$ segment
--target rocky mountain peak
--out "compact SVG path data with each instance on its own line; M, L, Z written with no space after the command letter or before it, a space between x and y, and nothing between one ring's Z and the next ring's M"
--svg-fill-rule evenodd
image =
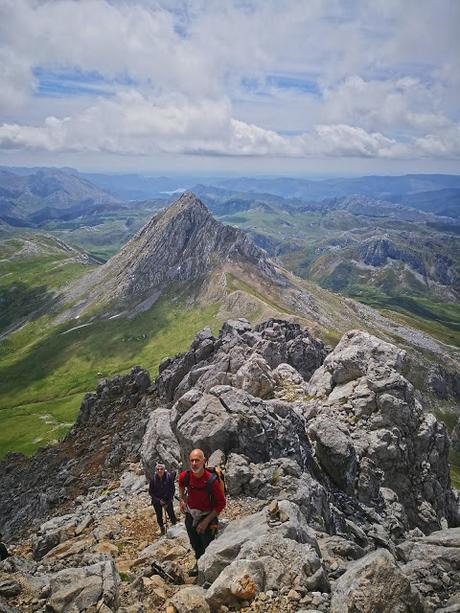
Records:
M183 211L195 211L196 213L201 212L202 214L211 215L208 209L198 197L192 192L186 191L166 210L171 214L177 214Z
M244 232L237 228L223 224L217 221L202 202L192 192L185 192L170 206L156 215L112 258L100 269L86 277L73 288L72 299L85 294L92 297L84 303L85 307L97 301L125 305L145 303L153 304L162 291L175 282L186 282L203 279L216 268L228 262L256 267L257 273L277 284L280 276L267 258L265 252L255 246Z

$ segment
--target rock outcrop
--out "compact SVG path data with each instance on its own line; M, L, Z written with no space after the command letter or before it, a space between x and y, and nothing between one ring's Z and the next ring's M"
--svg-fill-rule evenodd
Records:
M331 603L331 613L351 613L355 611L394 611L412 613L420 613L426 609L420 594L411 584L409 580L397 566L394 557L385 549L378 549L351 564L349 569L337 580Z
M308 432L313 441L319 463L334 484L349 494L356 492L358 501L380 508L401 505L396 530L406 527L418 527L425 531L439 529L443 520L454 521L447 455L449 445L446 428L430 414L425 414L415 397L413 386L401 375L404 365L404 352L363 332L352 332L345 335L310 381L308 391L318 399L313 403L316 416L308 422Z
M448 461L449 440L445 428L422 408L405 376L405 352L362 331L348 332L332 352L297 325L274 319L253 328L245 319L227 322L215 338L207 328L197 335L188 352L163 362L154 387L145 371L135 368L130 375L101 382L95 394L86 395L75 427L61 446L40 452L31 460L12 456L0 465L2 497L0 501L1 525L9 538L16 534L13 556L0 564L0 609L7 610L91 611L137 613L144 609L178 613L192 611L216 613L232 610L287 612L316 611L456 611L460 601L459 493L450 488ZM154 463L161 459L174 471L182 468L192 447L200 447L225 469L228 497L220 534L199 561L198 585L187 584L186 571L194 562L185 530L179 523L157 540L144 475L152 475ZM176 579L170 584L152 572L154 560ZM27 499L25 485L32 469L35 473ZM53 500L44 492L56 481ZM19 516L13 516L14 501L20 501ZM54 512L55 516L40 524L39 518Z
M382 238L372 238L362 243L359 248L358 252L365 264L376 267L380 267L386 264L388 259L396 260L400 261L409 266L416 272L422 276L426 276L426 270L423 262L415 253L397 246L387 237Z
M281 320L270 320L252 328L247 320L226 321L221 330L218 338L214 338L209 327L202 330L192 343L189 351L182 355L163 361L159 368L159 376L156 382L160 396L166 403L176 400L192 388L203 391L207 391L216 385L231 385L261 398L272 397L278 372L278 388L284 384L291 385L295 380L297 384L307 381L323 362L329 349L320 341L296 324ZM292 367L288 375L284 364Z
M25 528L36 527L41 520L81 494L110 481L122 472L131 461L138 456L150 410L145 406L150 380L148 372L136 366L130 374L100 381L95 392L86 394L76 422L62 443L54 447L41 449L30 459L20 454L9 454L0 464L0 528L6 539Z

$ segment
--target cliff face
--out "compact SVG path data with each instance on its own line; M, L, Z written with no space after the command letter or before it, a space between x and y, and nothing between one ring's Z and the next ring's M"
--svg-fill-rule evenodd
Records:
M60 445L42 451L30 460L16 454L0 464L0 527L9 540L16 535L15 556L0 564L0 603L23 610L32 605L51 611L84 610L96 605L107 610L131 610L140 600L148 610L182 610L186 601L197 610L216 612L252 601L252 611L295 612L300 604L326 611L434 611L454 603L460 583L460 510L458 493L451 488L447 458L449 442L445 428L431 415L425 414L404 374L405 352L362 331L349 331L332 352L298 324L272 319L254 327L243 319L226 322L216 338L208 328L198 334L187 352L164 362L154 386L145 371L135 368L130 375L101 382L95 393L86 395L75 427ZM182 469L191 448L199 446L225 470L228 493L225 528L199 561L198 586L179 585L193 560L183 524L171 528L166 536L157 539L144 475L151 475L155 462L162 461L172 470ZM168 584L152 576L152 560L174 574L175 582Z
M358 250L360 257L365 264L377 267L384 266L387 262L388 258L400 261L407 264L418 273L424 276L426 275L425 267L421 259L414 253L407 249L403 249L399 248L387 238L373 238L361 244Z

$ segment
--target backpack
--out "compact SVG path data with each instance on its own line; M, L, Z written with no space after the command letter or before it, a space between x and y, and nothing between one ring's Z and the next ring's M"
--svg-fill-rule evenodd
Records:
M206 467L205 469L209 471L211 475L206 483L206 487L210 503L214 505L214 498L212 490L212 484L217 480L224 496L226 495L225 477L221 467L217 466L215 467ZM189 488L191 470L187 470L183 480L184 487Z

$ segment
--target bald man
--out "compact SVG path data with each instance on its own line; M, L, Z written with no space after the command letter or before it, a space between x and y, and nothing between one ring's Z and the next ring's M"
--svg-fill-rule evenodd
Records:
M196 562L202 556L210 542L215 538L218 525L218 515L225 508L226 502L222 488L215 474L205 468L206 459L204 453L201 449L194 449L189 455L190 470L181 472L179 479L179 495L181 512L185 513L185 523L191 545L195 554ZM197 563L189 573L189 576L198 576Z

